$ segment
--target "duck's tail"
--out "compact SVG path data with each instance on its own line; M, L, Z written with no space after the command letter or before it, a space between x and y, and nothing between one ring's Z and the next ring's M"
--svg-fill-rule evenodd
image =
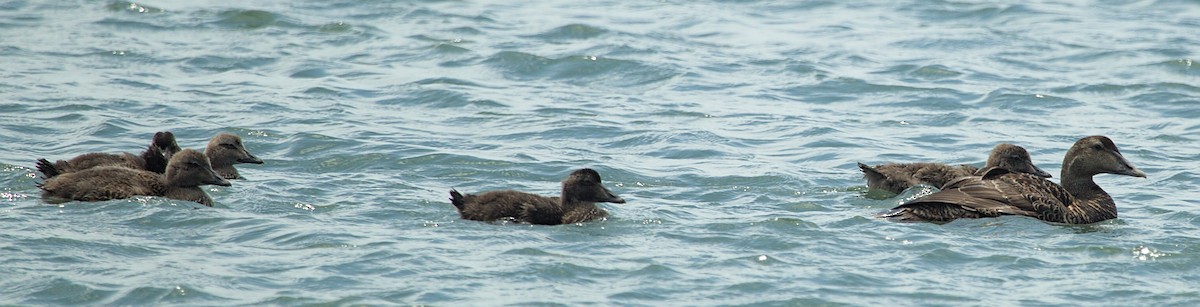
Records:
M862 171L864 173L864 177L869 183L873 183L885 181L887 177L876 169L868 165L858 162L858 166Z
M61 174L60 170L52 163L45 159L38 159L36 165L37 170L43 174L46 179L52 178Z
M450 196L449 201L455 206L457 210L461 212L464 208L465 205L464 196L453 188L449 192Z

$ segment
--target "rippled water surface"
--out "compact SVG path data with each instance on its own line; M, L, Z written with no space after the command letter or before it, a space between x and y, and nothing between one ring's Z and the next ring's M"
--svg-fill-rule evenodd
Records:
M1193 305L1200 301L1200 168L1200 3L1193 1L547 1L542 3L477 1L15 1L0 1L0 226L0 304L47 305L551 304L650 305L778 304L783 305ZM1063 226L1020 217L956 221L945 225L892 223L873 216L930 188L913 189L893 199L868 197L857 163L932 161L981 164L993 144L1010 141L1028 148L1037 164L1057 176L1065 150L1080 136L1107 134L1148 178L1096 176L1118 203L1120 218L1091 225ZM158 197L52 204L40 198L35 158L64 159L86 152L140 152L160 129L174 131L183 147L202 148L216 132L236 133L265 164L239 166L245 180L206 189L218 204L213 208ZM592 166L627 204L602 204L612 215L606 220L574 225L542 226L461 220L446 199L449 188L470 192L510 188L551 195L571 169Z

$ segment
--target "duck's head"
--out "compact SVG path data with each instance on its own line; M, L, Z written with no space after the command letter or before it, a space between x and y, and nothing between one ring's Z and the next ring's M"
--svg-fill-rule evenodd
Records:
M1103 173L1117 174L1145 178L1146 174L1135 167L1121 154L1112 140L1104 136L1089 136L1079 140L1068 150L1063 163L1063 178L1068 172L1080 176L1090 176Z
M615 195L608 189L602 185L602 181L600 176L594 169L585 168L573 172L562 182L563 188L562 194L564 202L576 201L591 202L625 203L624 199Z
M220 133L212 138L205 149L205 154L211 159L213 164L224 166L240 163L244 163L263 164L262 160L248 152L245 148L240 137L227 133Z
M1015 145L1007 143L1002 143L995 146L989 157L985 167L1000 167L1013 172L1019 172L1032 174L1041 177L1051 178L1053 176L1036 166L1032 161L1030 155L1025 148Z
M184 149L174 155L168 163L165 175L169 184L182 187L193 187L203 185L212 185L229 186L232 184L223 178L213 170L207 157L202 153L196 150L190 149Z
M171 159L173 155L181 151L180 147L177 143L175 137L171 131L161 131L154 134L151 146L159 152L167 160Z

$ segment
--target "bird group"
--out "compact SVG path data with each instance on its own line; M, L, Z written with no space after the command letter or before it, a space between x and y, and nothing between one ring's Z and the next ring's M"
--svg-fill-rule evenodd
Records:
M1089 224L1118 217L1114 200L1092 180L1094 175L1105 173L1146 178L1146 174L1135 167L1125 159L1111 139L1104 136L1089 136L1078 140L1065 154L1058 185L1047 179L1051 175L1034 166L1026 150L1016 145L1002 144L996 146L983 168L926 163L912 164L886 164L873 167L859 163L870 188L897 192L917 183L931 184L940 187L939 191L902 204L879 216L894 221L945 223L960 218L979 218L1012 215L1028 216L1049 222L1072 224Z
M38 159L36 167L45 180L38 185L43 191L43 198L88 201L98 201L127 198L140 195L147 196L159 196L199 203L211 207L212 199L199 187L203 185L231 186L227 179L243 179L234 166L239 163L263 164L263 161L246 150L240 137L227 133L220 133L212 138L203 152L192 149L181 149L177 143L174 134L166 130L155 134L150 145L139 156L128 153L86 153L70 159L51 162L45 159Z
M904 203L878 216L892 221L945 223L960 218L977 218L1017 215L1030 216L1047 222L1085 224L1115 218L1117 214L1114 200L1092 180L1093 175L1105 173L1142 177L1147 176L1125 159L1111 140L1104 136L1089 136L1078 140L1065 154L1059 185L1049 180L1053 176L1034 165L1028 152L1022 147L1005 143L995 146L983 167L929 163L894 163L871 166L858 162L869 189L899 193L919 183L939 187L939 191ZM203 153L192 149L179 149L172 132L163 131L155 134L150 145L141 155L92 153L54 162L39 158L37 168L46 178L39 186L46 198L88 201L119 199L137 195L158 196L195 202L212 207L212 199L198 186L207 185L231 186L228 180L242 178L233 165L240 163L263 164L262 160L249 153L239 137L224 132L214 136ZM451 188L449 201L463 219L482 221L507 220L522 223L545 225L577 224L607 217L607 212L595 204L599 202L626 203L603 185L599 172L585 168L573 171L562 183L560 196L545 196L512 190L489 191L476 194L463 194Z

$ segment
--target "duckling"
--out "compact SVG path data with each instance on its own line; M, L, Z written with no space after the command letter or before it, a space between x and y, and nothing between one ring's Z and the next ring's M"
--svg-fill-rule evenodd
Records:
M68 160L58 160L52 163L45 159L37 159L36 168L47 178L52 178L61 174L89 169L94 167L110 165L150 171L161 174L166 171L167 162L173 155L181 150L177 143L174 134L168 131L159 131L153 137L152 142L140 156L136 156L129 153L114 154L106 153L87 153Z
M893 163L878 165L873 167L862 163L857 163L868 182L868 188L883 190L898 194L914 185L921 184L926 184L940 188L948 182L960 177L976 175L983 175L980 171L995 167L1000 167L1016 172L1028 173L1041 177L1053 177L1048 173L1042 170L1032 163L1030 155L1023 147L1002 142L994 147L982 169L969 165L962 165L954 166L937 163Z
M585 168L572 172L562 183L561 197L549 197L511 190L490 191L479 194L462 194L454 189L450 190L451 202L459 212L463 219L483 221L492 221L505 218L510 218L516 221L533 224L546 225L572 224L585 222L606 217L608 212L596 206L595 202L625 203L625 200L615 195L602 184L600 175L594 170Z

